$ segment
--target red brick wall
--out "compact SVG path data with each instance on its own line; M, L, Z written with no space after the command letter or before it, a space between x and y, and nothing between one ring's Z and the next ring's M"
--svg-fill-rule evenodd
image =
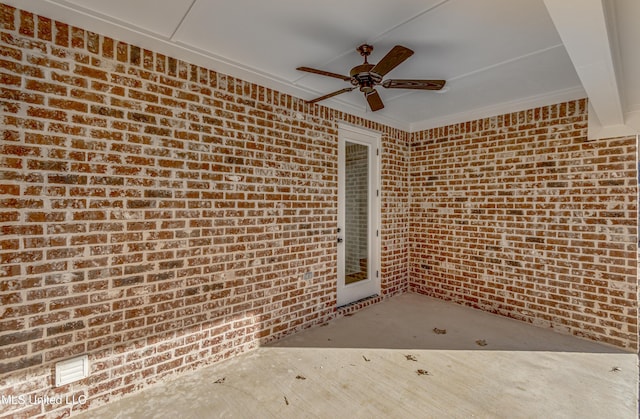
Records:
M637 180L635 137L587 141L587 102L580 100L416 133L411 143L410 176L410 289L419 292L625 348L637 349Z
M382 138L381 161L381 229L380 233L381 259L381 276L383 280L381 285L383 295L391 295L408 290L408 283L407 279L409 266L408 259L409 223L409 182L408 177L409 149L408 145L410 138L409 133L403 133L401 137L404 141L398 141L393 138L383 134Z
M408 133L303 102L293 97L52 20L0 4L0 103L3 127L0 151L0 226L2 230L0 253L0 395L86 395L88 403L75 409L100 405L174 374L227 358L267 341L336 316L337 123L345 122L382 132L382 293L386 296L407 290L408 190ZM85 352L91 357L91 377L59 388L52 388L52 363ZM0 415L13 413L17 417L69 414L70 405L32 406L0 405ZM312 281L303 281L304 272L314 272Z

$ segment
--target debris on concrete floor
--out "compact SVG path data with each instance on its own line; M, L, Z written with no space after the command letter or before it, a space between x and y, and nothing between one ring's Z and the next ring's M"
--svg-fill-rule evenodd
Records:
M118 416L134 418L207 418L216 415L241 418L299 418L304 417L356 419L360 417L419 418L493 418L500 415L513 418L638 418L637 386L638 382L638 355L548 329L414 294L401 294L362 310L348 321L335 321L325 328L308 329L270 345L260 345L252 352L155 384L138 393L78 414L78 419L112 419ZM434 334L434 322L439 329L447 329L447 335ZM477 346L477 339L485 339L491 348ZM220 385L213 382L229 375L229 380ZM372 324L376 327L375 333L365 333ZM418 362L406 360L408 354L414 355ZM294 377L303 375L308 379L300 382Z
M371 360L367 358L367 357L363 355L363 358L366 362L370 362Z
M305 377L301 375L297 375L295 378L299 380L306 380L306 377Z
M417 375L431 375L427 370L421 369L417 369L419 370L416 370Z
M447 330L445 329L440 329L436 327L437 328L433 328L433 332L436 334L446 334L447 332Z
M289 402L286 396L283 396L284 398L285 403L288 407L289 403Z
M417 358L413 355L405 355L405 358L409 361L417 361Z
M216 384L221 384L225 382L226 377L223 377L219 379L213 382Z
M482 339L478 339L480 340L476 340L475 343L479 346L483 346L481 347L487 346L487 344L486 340Z
M619 367L614 367L609 371L612 372L620 372L622 369Z

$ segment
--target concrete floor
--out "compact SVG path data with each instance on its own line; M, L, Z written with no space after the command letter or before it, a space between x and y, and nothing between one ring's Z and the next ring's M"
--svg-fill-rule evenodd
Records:
M102 418L364 418L638 418L638 359L636 355L497 316L414 294L404 294L317 328L303 332L239 357L156 386L138 394L89 412L83 417Z

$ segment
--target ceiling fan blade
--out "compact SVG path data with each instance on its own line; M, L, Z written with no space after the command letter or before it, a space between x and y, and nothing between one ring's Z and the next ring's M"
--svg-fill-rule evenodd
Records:
M385 75L392 70L401 63L410 57L414 52L407 48L402 46L396 45L384 56L380 62L373 67L370 71L377 74L381 76Z
M297 70L312 73L321 75L340 79L345 81L349 81L352 79L348 76L346 76L334 73L316 69L308 67L298 67Z
M439 90L443 88L446 82L445 80L426 80L404 79L388 79L383 82L382 86L386 88L418 89L421 90Z
M370 107L373 112L384 108L384 105L377 91L373 90L369 93L365 94L365 96Z
M354 87L346 88L339 90L311 100L307 101L307 103L315 103L338 95L344 93L349 92L356 88L355 85Z

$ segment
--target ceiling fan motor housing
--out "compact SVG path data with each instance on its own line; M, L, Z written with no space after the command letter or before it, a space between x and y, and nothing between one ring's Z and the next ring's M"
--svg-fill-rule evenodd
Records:
M375 85L379 84L382 80L382 76L375 74L370 71L374 66L373 64L365 63L352 68L350 72L351 84L355 86L359 86L360 90L361 91L366 93L371 91Z

